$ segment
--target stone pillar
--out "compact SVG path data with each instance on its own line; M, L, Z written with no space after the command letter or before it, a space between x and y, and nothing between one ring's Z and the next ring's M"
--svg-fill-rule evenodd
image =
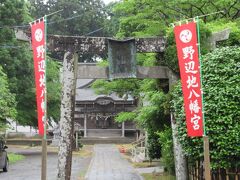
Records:
M87 114L85 112L84 117L84 137L87 137Z
M77 61L78 55L73 52L67 52L64 54L63 67L62 89L60 122L59 121L60 127L59 152L58 153L58 165L57 180L70 180L71 178L72 153L72 148L74 125L74 121L75 101L76 79L76 75Z
M182 146L180 143L178 139L178 125L176 121L175 120L174 115L171 111L171 125L172 129L173 145L174 154L175 164L175 169L176 179L179 180L187 180L187 165L186 158L184 155L183 151ZM171 88L173 84L177 82L178 78L173 72L169 70L169 89Z
M125 122L122 122L122 137L125 137Z

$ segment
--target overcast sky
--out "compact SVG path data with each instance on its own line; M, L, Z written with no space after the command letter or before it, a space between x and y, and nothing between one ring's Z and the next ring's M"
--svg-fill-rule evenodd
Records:
M107 4L111 2L118 1L116 0L102 0L106 3L104 4Z

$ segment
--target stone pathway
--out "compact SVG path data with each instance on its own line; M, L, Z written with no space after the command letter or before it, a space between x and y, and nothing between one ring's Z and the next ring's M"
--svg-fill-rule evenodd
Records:
M9 171L5 173L0 168L0 180L40 180L41 178L41 147L37 148L37 147L30 148L12 147L10 146L7 150L8 152L12 152L20 154L22 154L26 157L24 159L13 164L10 164L9 169ZM87 171L89 165L91 160L91 157L87 157L83 158L81 156L77 155L73 155L72 162L72 173L71 180L80 180L79 176ZM58 160L57 153L52 152L48 152L47 161L47 180L56 180L57 172L57 162Z
M85 177L86 180L143 180L143 179L135 169L131 166L129 162L122 157L119 151L115 145L107 144L98 144L94 146L94 154L90 165L87 173Z
M149 174L154 173L163 173L164 171L164 167L149 167L145 168L136 168L137 171L141 174L145 173Z

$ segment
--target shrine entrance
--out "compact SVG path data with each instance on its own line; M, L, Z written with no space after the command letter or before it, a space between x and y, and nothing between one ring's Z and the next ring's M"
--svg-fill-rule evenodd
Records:
M55 52L65 52L63 64L63 88L61 108L60 130L61 134L60 147L59 154L66 157L63 162L59 170L63 172L70 168L71 170L72 145L73 129L75 113L75 102L76 78L89 79L89 78L98 79L106 79L125 76L125 78L154 78L168 80L170 88L178 78L173 72L166 67L162 66L148 67L144 67L136 66L134 74L126 74L124 67L123 65L129 64L124 61L118 62L118 66L112 66L112 68L95 66L87 64L77 65L77 58L76 53L80 53L82 54L90 52L99 53L105 53L110 46L108 48L108 38L102 37L85 37L61 36L53 35L48 37L49 42L48 46L48 50ZM131 51L132 55L136 52L156 52L160 53L164 51L166 42L166 39L162 37L157 37L153 38L137 38L132 42L134 46L134 51ZM171 117L171 122L173 134L174 149L176 158L176 166L177 174L182 168L184 172L184 165L180 162L184 162L184 158L182 155L182 148L177 138L177 125L172 115ZM217 41L224 40L225 36L223 37L221 33L219 33L220 35L213 36L211 42L214 46ZM86 117L95 112L84 112L78 116L83 116L84 121L88 121ZM30 37L20 33L18 39L23 40L30 40ZM118 60L123 60L123 59L121 54L115 54ZM103 120L102 123L98 123L99 127L107 127ZM66 177L70 177L70 170L63 175L67 174ZM110 77L109 71L116 71ZM87 129L86 126L83 130ZM134 68L134 64L131 63ZM86 111L89 108L85 108ZM88 125L84 123L84 126Z
M136 103L134 99L130 96L127 98L122 98L118 96L114 93L107 95L97 95L94 91L90 86L90 84L95 81L92 79L78 79L76 87L75 106L75 112L74 119L75 123L79 124L80 128L79 130L84 137L125 137L126 131L128 135L134 136L137 130L136 126L134 122L127 122L119 123L114 120L116 115L121 112L129 112L133 111L136 107Z

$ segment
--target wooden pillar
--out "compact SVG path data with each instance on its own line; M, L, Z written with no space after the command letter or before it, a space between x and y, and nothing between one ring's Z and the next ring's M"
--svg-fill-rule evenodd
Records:
M211 175L210 164L210 160L209 145L209 141L208 136L203 136L204 144L204 166L205 172L204 170L205 178L207 180L211 180ZM221 173L219 173L220 175L221 177Z
M76 81L77 55L72 52L66 52L64 56L63 65L62 91L61 104L60 125L60 135L59 144L58 161L58 165L57 180L69 180L71 179L71 175L72 153L72 146L73 138L74 122L75 100Z
M148 133L149 132L145 131L145 138L144 145L146 149L145 153L145 157L148 159L151 159L149 157L149 153L147 153L148 151ZM142 146L142 145L141 144L141 146Z
M85 112L84 117L84 137L87 137L87 114Z
M122 122L122 137L125 137L125 122Z
M137 131L136 129L136 142L139 138L138 129Z
M175 120L173 113L171 113L171 125L172 129L173 145L174 154L175 164L175 171L177 179L178 180L184 180L188 179L187 168L187 164L186 159L184 155L182 147L177 137L178 135L178 125L176 121ZM174 83L176 83L178 78L177 77L172 71L169 71L169 89L171 88Z
M78 141L78 131L76 131L76 150L80 149L79 148Z
M47 178L47 140L42 137L42 161L41 176L41 180L46 180Z

